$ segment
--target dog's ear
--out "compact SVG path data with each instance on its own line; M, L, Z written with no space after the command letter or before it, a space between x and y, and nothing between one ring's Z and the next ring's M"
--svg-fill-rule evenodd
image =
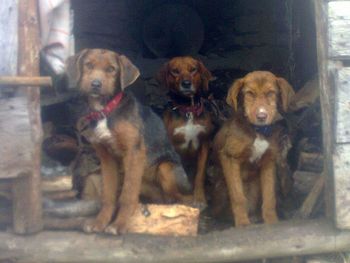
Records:
M282 106L282 110L285 112L287 112L291 100L295 94L295 93L291 85L283 78L277 78L276 80L280 91L280 95Z
M204 92L208 92L209 90L209 81L212 80L212 76L211 72L207 69L201 61L198 61L198 70L201 76L202 86L202 88Z
M157 73L156 78L157 82L163 87L168 87L168 79L169 67L169 63L165 63L160 69Z
M231 106L237 113L238 110L238 102L239 94L242 89L244 85L244 79L242 78L237 80L236 80L230 88L227 95L226 100L227 104Z
M139 69L125 56L123 55L118 55L117 58L118 61L120 66L120 86L121 90L123 90L130 85L136 81L136 80L140 75Z
M66 62L66 67L65 71L68 78L68 88L75 88L79 86L82 74L82 71L83 61L89 51L89 49L84 49L75 55L68 58Z

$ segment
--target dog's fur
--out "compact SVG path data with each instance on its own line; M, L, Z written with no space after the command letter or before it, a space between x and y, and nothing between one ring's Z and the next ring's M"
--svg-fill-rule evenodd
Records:
M282 113L287 111L289 102L294 94L293 89L285 79L279 78L267 71L256 71L248 74L243 78L236 80L228 92L227 103L234 108L236 113L232 119L226 122L217 134L214 140L214 152L218 159L225 179L234 220L236 226L247 225L251 223L248 214L248 210L255 212L261 202L262 218L265 223L273 223L279 220L276 212L275 173L275 167L281 148L279 144L281 133L280 127L275 123L278 112ZM218 196L222 195L222 191L215 197L214 207L222 202Z
M168 139L162 120L147 107L140 104L130 92L124 92L124 89L135 81L139 75L138 69L124 56L111 51L100 49L86 49L67 61L67 73L72 86L78 87L82 96L86 98L90 111L98 112L118 93L123 92L123 96L117 107L108 115L96 121L87 121L83 118L79 125L81 130L85 128L87 136L95 149L100 160L103 180L102 208L95 220L86 222L84 228L86 232L106 232L114 234L127 232L126 223L135 210L141 195L154 202L167 202L174 201L187 202L191 201L191 196L183 194L190 189L187 177L182 167L180 159ZM112 220L116 213L115 221Z
M206 69L203 63L191 57L175 57L164 65L158 74L158 79L163 87L167 89L170 98L170 102L164 114L164 122L170 138L176 150L180 155L186 171L194 183L194 203L202 207L206 206L206 202L204 186L206 165L208 156L209 147L209 143L212 138L214 127L212 120L212 116L208 108L208 103L204 98L208 92L208 83L212 77L210 72Z

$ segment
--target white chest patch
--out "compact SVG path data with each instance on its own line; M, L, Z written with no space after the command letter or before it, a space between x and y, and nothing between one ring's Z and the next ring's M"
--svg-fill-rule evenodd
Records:
M269 142L264 139L263 139L258 136L257 136L252 146L252 152L250 157L249 160L252 163L259 160L269 147Z
M191 142L195 150L197 150L199 146L199 141L198 136L201 132L205 132L206 128L202 125L196 124L193 123L193 118L189 118L189 119L184 126L174 129L174 135L181 134L184 136L185 142L181 145L181 149L187 149L189 146Z
M107 126L107 119L105 118L99 121L98 121L97 125L94 130L94 140L99 141L104 141L112 139L112 135L110 131Z

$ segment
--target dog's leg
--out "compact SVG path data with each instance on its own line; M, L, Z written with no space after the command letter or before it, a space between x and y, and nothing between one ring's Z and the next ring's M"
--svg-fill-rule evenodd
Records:
M208 156L208 152L209 148L208 143L203 143L200 149L197 162L197 172L195 177L194 190L194 201L195 205L198 205L203 208L207 206L205 195L204 185L205 181L205 170Z
M96 219L87 221L84 226L84 231L88 233L95 232L102 232L110 222L115 211L116 207L117 192L119 180L117 173L117 166L113 156L110 155L106 149L100 146L95 146L96 153L100 159L101 163L102 179L102 207Z
M274 223L278 221L276 210L276 206L275 183L275 164L274 159L271 158L264 162L261 168L261 177L262 199L263 203L262 204L262 216L265 223Z
M178 184L177 185L175 166L173 163L168 162L164 162L158 165L157 177L163 191L165 195L165 199L168 201L180 201L181 203L188 204L192 204L193 199L193 195L185 195L180 192Z
M244 192L243 183L241 178L240 169L240 164L237 160L228 157L224 154L219 154L219 156L223 171L224 175L226 181L230 199L232 211L236 226L249 225L250 221L248 216L247 205L247 199Z

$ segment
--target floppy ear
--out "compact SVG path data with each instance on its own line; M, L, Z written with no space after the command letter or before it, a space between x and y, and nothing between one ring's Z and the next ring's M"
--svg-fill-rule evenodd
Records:
M118 55L117 60L119 61L120 69L120 84L121 90L123 90L130 85L136 81L136 80L140 75L140 73L138 69L126 56L122 55Z
M198 70L201 76L202 84L202 88L204 92L208 92L209 90L209 81L212 80L212 76L211 72L207 69L201 61L198 61Z
M66 67L65 71L68 78L68 88L75 88L79 86L82 74L82 65L83 60L86 56L88 53L89 49L84 49L75 55L68 58L66 62Z
M169 68L169 64L167 63L165 63L157 73L156 78L156 79L159 84L168 88L168 77L167 79Z
M291 85L283 78L277 78L276 80L280 91L280 95L282 104L282 108L284 112L287 112L291 100L295 94L295 93Z
M244 79L242 78L237 80L236 80L230 88L227 95L226 100L227 104L229 104L237 113L238 109L238 98L239 94L243 87L244 83Z

